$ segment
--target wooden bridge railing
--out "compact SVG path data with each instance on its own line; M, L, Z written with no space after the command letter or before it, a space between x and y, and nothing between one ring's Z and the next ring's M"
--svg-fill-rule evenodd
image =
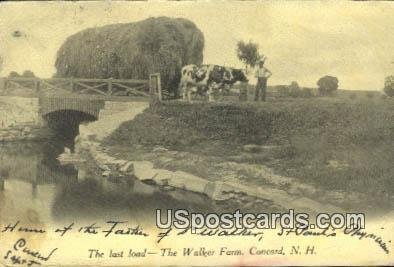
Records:
M107 96L133 96L150 97L155 96L161 99L161 87L160 74L151 74L149 80L125 79L95 79L73 78L51 78L47 79L19 77L11 78L2 78L0 86L0 94L7 95L16 90L29 91L35 95L43 91L51 91L61 93L92 94Z

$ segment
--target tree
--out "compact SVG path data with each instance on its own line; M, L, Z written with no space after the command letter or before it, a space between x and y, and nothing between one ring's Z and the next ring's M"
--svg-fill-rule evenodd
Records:
M289 90L289 95L293 97L297 97L299 96L301 92L301 88L300 87L296 81L292 81L290 85L288 86Z
M290 91L298 91L300 90L300 86L299 85L296 81L292 81L290 85L289 86Z
M22 77L27 78L34 78L36 77L34 73L30 70L25 70L22 75Z
M237 55L240 61L244 63L246 69L246 73L248 73L248 66L253 67L254 67L261 58L261 56L258 51L258 44L254 43L250 41L247 44L243 41L239 41L237 44Z
M394 95L394 75L390 75L392 76L389 76L385 78L384 91L387 96L393 97Z
M317 83L318 87L319 94L322 95L329 95L331 94L338 89L338 85L339 81L338 81L337 77L329 76L324 76L319 79Z
M10 78L15 78L22 77L17 73L19 72L13 71L11 71L8 76Z
M36 78L35 74L30 70L25 70L22 75L15 71L11 71L8 76L8 78ZM25 80L21 81L18 81L17 83L22 86L28 88L34 88L35 84L34 80Z
M30 70L25 70L22 74L21 76L18 72L14 71L11 71L8 76L10 78L17 78L21 77L26 78L34 78L36 77L34 73Z

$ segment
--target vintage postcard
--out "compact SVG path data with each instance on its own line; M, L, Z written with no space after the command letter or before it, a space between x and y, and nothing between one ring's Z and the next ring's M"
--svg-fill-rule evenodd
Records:
M394 2L384 1L112 1L8 1L0 3L0 266L273 266L394 265Z

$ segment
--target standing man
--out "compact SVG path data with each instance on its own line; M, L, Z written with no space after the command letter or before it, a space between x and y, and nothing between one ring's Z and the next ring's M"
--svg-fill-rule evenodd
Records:
M255 90L255 101L258 101L260 97L260 90L262 95L261 98L262 101L266 101L266 97L267 83L268 78L272 76L272 73L268 69L264 67L265 57L264 57L259 61L259 66L255 73L255 77L257 78L257 82Z

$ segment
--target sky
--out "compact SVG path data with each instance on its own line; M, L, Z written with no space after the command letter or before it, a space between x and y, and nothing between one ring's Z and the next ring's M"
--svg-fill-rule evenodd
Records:
M83 29L116 23L124 23L137 21L154 16L182 17L193 21L205 36L204 63L238 67L243 67L236 55L236 43L241 40L259 43L260 52L267 57L266 66L274 74L269 81L270 84L289 84L295 80L302 86L316 87L316 80L325 75L338 76L340 88L359 90L382 90L385 76L394 75L394 2L357 2L327 1L305 2L287 1L265 2L241 1L129 2L92 1L84 2L54 2L12 2L0 3L0 54L2 61L0 76L7 76L10 71L22 72L28 69L33 71L39 78L51 77L55 71L54 65L57 51L67 37Z

